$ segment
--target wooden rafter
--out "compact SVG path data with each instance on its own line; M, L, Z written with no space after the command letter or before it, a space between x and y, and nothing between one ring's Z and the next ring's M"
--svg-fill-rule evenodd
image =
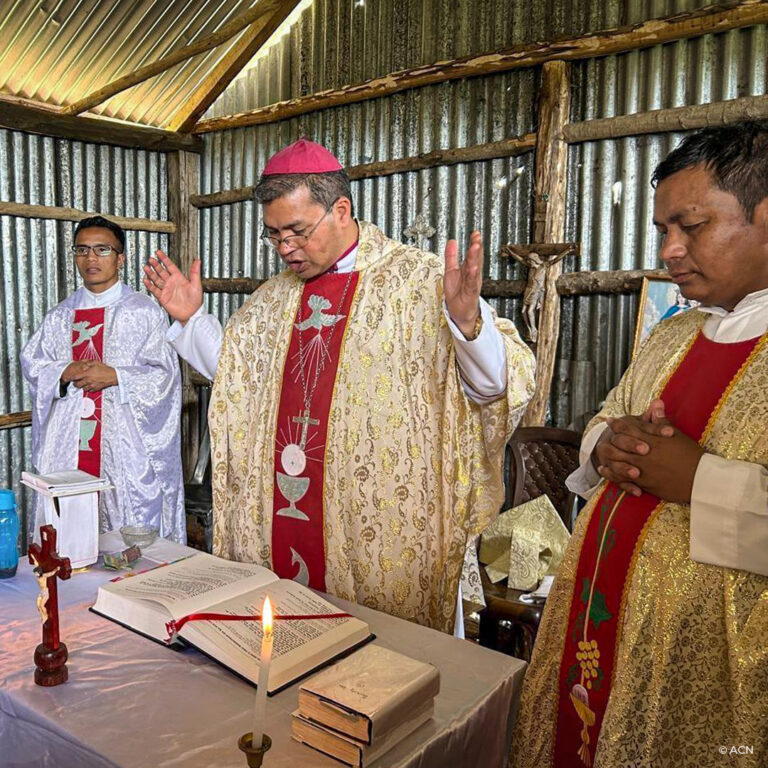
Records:
M179 134L155 128L129 124L104 118L63 115L52 106L7 95L0 95L0 127L60 138L165 152L177 150L184 150L198 153L202 152L202 141L196 137Z
M267 41L301 0L259 0L265 11L245 31L226 55L191 96L185 100L184 106L173 116L167 128L172 131L190 132L203 114L256 53Z
M556 41L525 44L501 51L493 51L396 72L360 83L289 100L234 115L209 119L198 123L193 132L201 133L275 122L322 109L378 98L409 89L464 78L498 73L520 68L536 66L555 60L573 61L626 52L673 41L768 22L768 0L749 0L705 7L694 11Z
M147 80L193 57L209 51L221 45L266 14L273 12L273 3L261 1L254 6L213 33L202 38L194 43L174 51L155 62L142 67L115 80L62 109L60 113L68 115L77 115L100 104L115 95Z

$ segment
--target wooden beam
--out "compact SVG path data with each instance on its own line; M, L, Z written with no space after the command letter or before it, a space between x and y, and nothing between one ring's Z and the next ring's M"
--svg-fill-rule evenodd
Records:
M561 243L557 244L547 243L533 243L522 245L515 244L503 245L500 250L500 255L507 258L514 258L513 251L527 256L531 253L536 253L542 257L548 257L557 256L565 250L570 254L580 254L580 243Z
M267 280L262 279L244 278L206 278L202 280L203 286L203 291L207 293L248 294L252 293Z
M573 61L627 52L677 40L768 22L768 2L764 0L749 1L710 6L629 26L609 29L582 36L521 45L501 51L488 52L400 71L363 82L292 99L233 115L202 120L194 129L195 134L246 126L271 123L319 110L386 96L409 89L470 77L494 74L520 68L537 66L549 61Z
M441 149L411 157L351 166L346 170L350 180L356 180L378 177L430 168L520 155L535 148L536 135L531 133L519 137L462 148L448 149ZM202 195L192 196L191 203L198 208L204 208L241 202L253 199L255 186L248 186L235 189Z
M264 15L273 12L274 3L261 0L256 5L212 33L191 44L174 51L155 62L144 66L115 80L62 109L61 114L76 115L100 104L115 95L147 80L193 57L209 51L223 44Z
M187 132L191 131L199 119L255 54L267 41L301 0L260 0L259 5L264 11L247 29L192 95L186 99L184 105L173 117L168 127L172 131Z
M760 95L707 104L664 109L614 117L590 120L565 126L562 134L566 142L575 143L617 138L636 135L692 130L712 126L719 126L740 121L768 118L768 96Z
M561 139L563 127L568 123L570 107L569 66L565 61L551 61L544 64L539 99L539 125L537 140L533 235L532 241L538 243L562 243L564 239L566 204L567 144ZM562 271L562 259L547 269L541 310L538 323L539 341L536 347L536 380L534 394L523 418L524 426L544 425L546 419L550 390L554 371L560 320L560 301L555 284Z
M175 223L171 221L137 218L131 218L86 211L67 207L35 205L4 201L0 201L0 215L8 215L29 218L50 219L68 221L77 221L97 215L102 215L119 225L124 229L131 230L166 233L173 233L177 230Z
M184 273L188 275L192 263L198 254L198 210L189 203L190 194L198 190L199 179L198 157L185 151L169 154L167 161L169 213L177 225L175 234L171 237L169 245L169 255ZM185 480L191 479L197 461L200 441L199 418L199 401L197 389L190 379L192 370L185 361L181 361L182 387L181 422L182 467Z
M60 138L102 144L106 144L164 152L179 150L202 153L202 142L195 137L175 133L155 128L128 124L106 118L63 115L46 105L5 95L0 97L0 127Z
M18 412L0 415L0 430L29 426L32 421L32 416L31 411L25 411L21 412Z
M562 296L605 294L627 294L639 292L643 278L664 279L669 275L664 268L654 270L624 270L569 272L559 276L556 283L557 293ZM203 282L203 290L207 293L250 294L266 281L265 279L241 278L205 278ZM484 298L516 298L523 295L526 284L526 280L508 280L484 279L481 292Z

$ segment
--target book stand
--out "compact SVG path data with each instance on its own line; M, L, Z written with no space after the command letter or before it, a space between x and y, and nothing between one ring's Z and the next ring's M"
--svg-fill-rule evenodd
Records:
M272 742L270 736L263 734L262 743L260 747L253 747L253 733L249 732L242 735L238 741L238 748L245 753L247 762L248 768L261 768L265 753L271 748Z

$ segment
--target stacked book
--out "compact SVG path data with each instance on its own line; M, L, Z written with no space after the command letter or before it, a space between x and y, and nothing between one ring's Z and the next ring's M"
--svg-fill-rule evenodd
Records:
M440 688L439 672L433 665L416 660L371 643L319 673L299 688L299 708L292 713L292 738L349 765L364 768L370 764L432 718L434 711L434 699Z

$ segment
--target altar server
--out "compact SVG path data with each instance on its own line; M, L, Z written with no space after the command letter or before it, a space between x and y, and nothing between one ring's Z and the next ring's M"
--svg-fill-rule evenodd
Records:
M169 324L165 313L148 297L138 293L120 281L119 275L125 259L125 234L119 226L100 215L82 220L76 227L72 252L84 285L46 314L43 322L21 352L22 371L31 388L33 463L38 474L78 468L89 473L108 478L115 488L100 493L99 530L114 530L126 524L150 524L158 527L161 536L186 543L183 485L180 455L180 423L181 389L178 359L164 339ZM37 519L42 520L43 497L38 494Z

